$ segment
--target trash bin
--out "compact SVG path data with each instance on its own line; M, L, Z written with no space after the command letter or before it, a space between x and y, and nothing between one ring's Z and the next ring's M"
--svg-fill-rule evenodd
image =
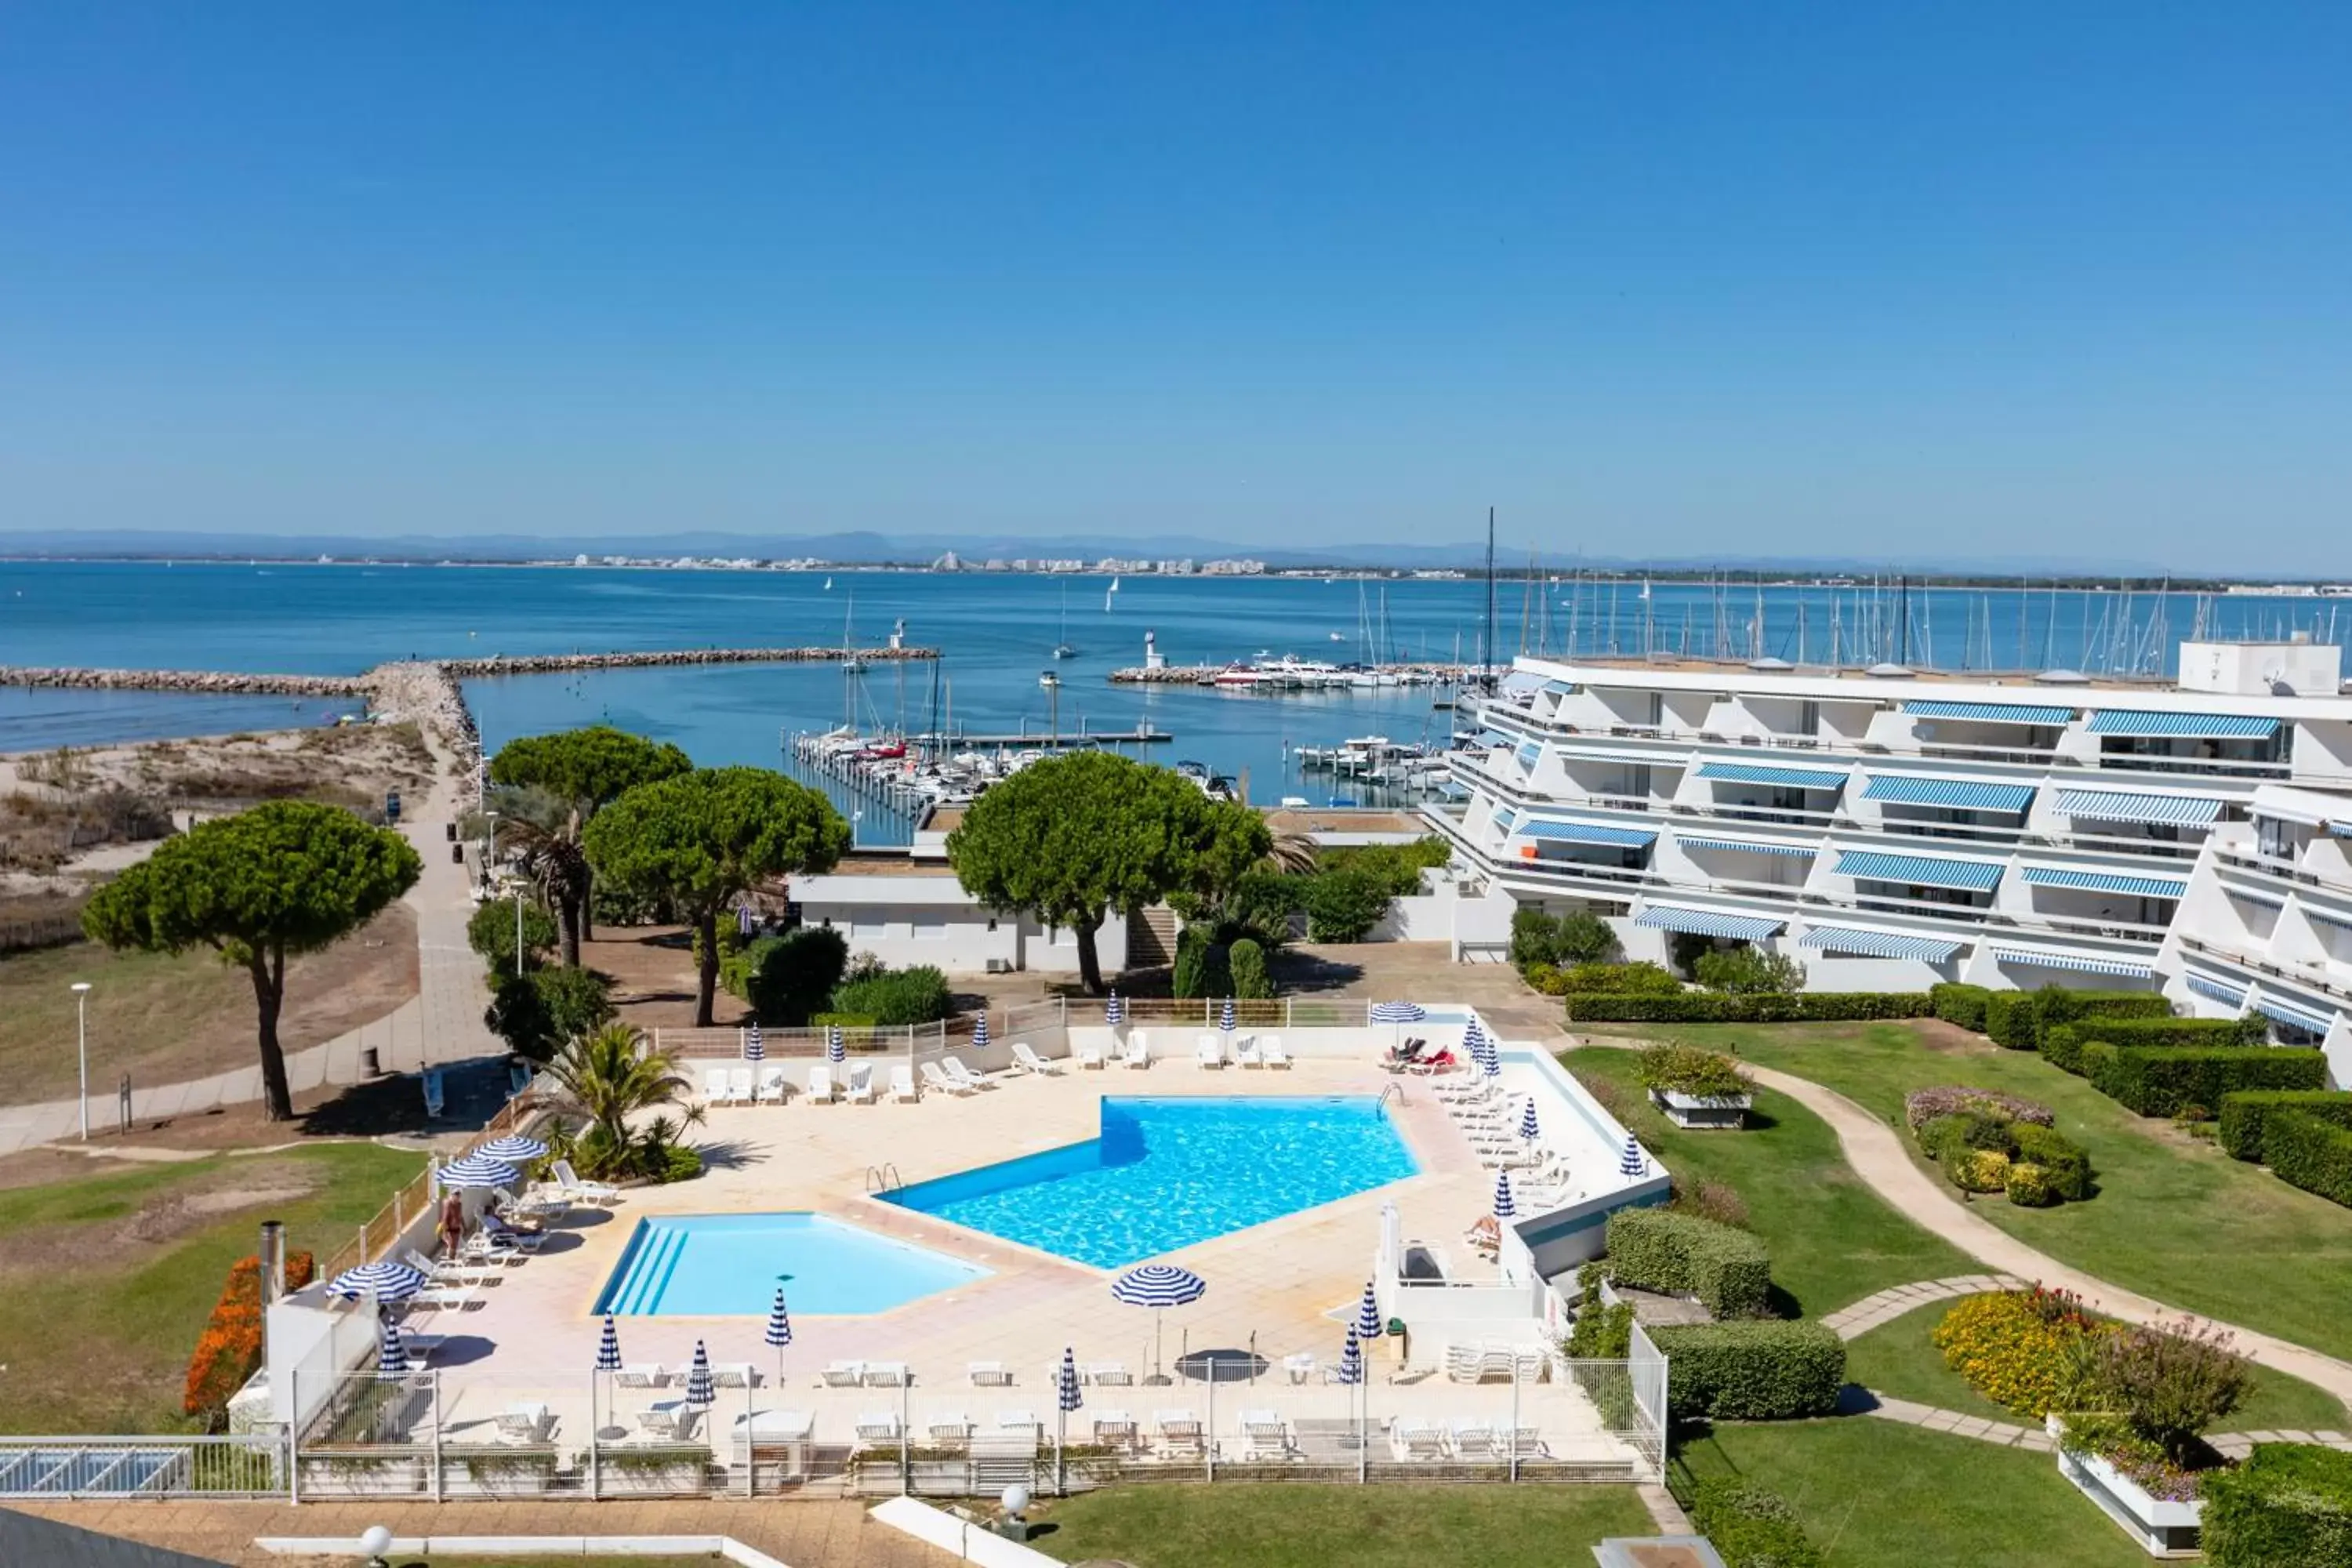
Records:
M450 860L452 864L463 865L465 858L465 847L462 842L452 842L449 847L450 850Z
M445 824L445 838L448 841L453 843L458 840L458 824L453 820Z
M363 1047L360 1054L360 1067L362 1079L371 1079L381 1075L381 1070L378 1049L373 1047Z

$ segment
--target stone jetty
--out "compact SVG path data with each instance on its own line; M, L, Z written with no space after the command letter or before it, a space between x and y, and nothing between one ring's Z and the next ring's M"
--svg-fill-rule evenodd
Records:
M1160 664L1116 668L1107 676L1110 683L1175 686L1209 686L1220 684L1220 676L1229 678L1225 684L1238 689L1259 689L1269 692L1345 688L1359 685L1357 671L1320 666L1276 663L1265 664L1188 665ZM1389 685L1428 686L1461 684L1479 677L1475 665L1433 662L1380 664L1361 672L1386 678Z
M456 678L469 679L625 668L730 664L837 662L851 656L838 646L790 647L649 650L533 656L501 656L438 661ZM887 647L856 650L856 658L866 662L918 661L938 659L938 650L926 647Z
M111 690L148 690L207 695L257 695L303 697L369 697L369 677L309 676L207 671L0 666L0 686L31 688Z

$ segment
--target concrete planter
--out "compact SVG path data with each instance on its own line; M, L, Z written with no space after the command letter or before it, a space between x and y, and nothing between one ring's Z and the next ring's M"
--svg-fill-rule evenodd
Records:
M1671 1090L1651 1090L1650 1099L1678 1127L1689 1130L1737 1130L1742 1127L1754 1100L1752 1095L1699 1097Z
M2158 1500L2097 1454L2061 1447L2056 1457L2059 1471L2154 1558L2194 1557L2200 1551L2203 1502ZM2047 1429L2063 1442L2063 1426L2054 1415L2046 1418Z

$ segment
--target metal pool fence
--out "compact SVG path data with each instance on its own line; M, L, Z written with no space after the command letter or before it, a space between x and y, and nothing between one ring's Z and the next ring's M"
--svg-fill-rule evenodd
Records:
M97 1499L202 1497L221 1499L284 1497L288 1488L285 1439L276 1436L75 1436L0 1437L0 1499Z

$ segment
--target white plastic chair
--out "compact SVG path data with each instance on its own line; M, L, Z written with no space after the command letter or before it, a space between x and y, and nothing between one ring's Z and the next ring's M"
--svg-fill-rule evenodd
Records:
M1122 1047L1121 1058L1125 1066L1131 1069L1143 1069L1150 1066L1150 1055L1147 1034L1138 1030L1129 1036Z
M914 1073L908 1066L902 1064L891 1068L889 1081L889 1095L895 1101L914 1102L919 1099Z
M871 1064L861 1064L852 1068L844 1098L850 1103L873 1104L876 1099L876 1087L873 1078L873 1068Z
M1202 1070L1220 1068L1225 1064L1222 1043L1216 1035L1202 1035L1197 1037L1195 1057L1196 1068Z
M761 1103L782 1103L786 1097L787 1082L785 1069L782 1064L772 1064L761 1068L754 1090L754 1101Z
M827 1065L820 1063L810 1068L806 1095L813 1102L830 1103L836 1099L836 1090L832 1072Z
M927 1060L919 1065L924 1087L957 1095L966 1095L975 1092L971 1087L956 1081L944 1071L939 1062ZM893 1095L901 1098L912 1098L911 1092L905 1096L898 1096L898 1074L904 1069L894 1069L892 1084Z
M1052 1076L1062 1071L1059 1066L1040 1057L1027 1042L1013 1042L1010 1047L1012 1056L1016 1065L1024 1071L1037 1076ZM1096 1051L1094 1066L1100 1066L1100 1053Z
M1260 1053L1264 1065L1269 1068L1288 1068L1292 1063L1292 1059L1285 1048L1279 1037L1265 1037L1259 1043Z
M706 1067L703 1081L703 1098L706 1102L715 1104L726 1102L729 1093L728 1069L722 1066Z

